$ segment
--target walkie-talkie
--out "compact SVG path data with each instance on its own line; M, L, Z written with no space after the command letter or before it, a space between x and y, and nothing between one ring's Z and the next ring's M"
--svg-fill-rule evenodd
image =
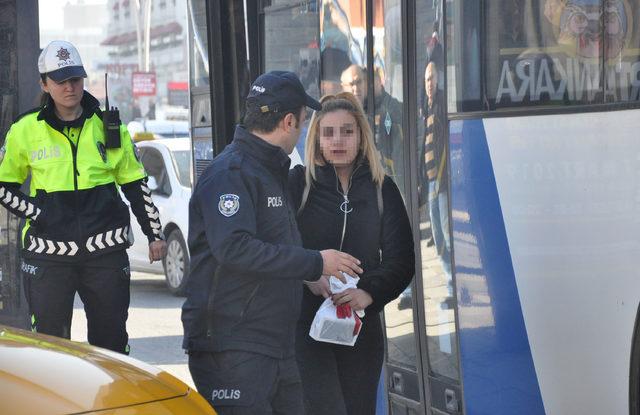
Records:
M108 76L105 72L105 110L103 113L103 121L105 136L105 147L109 149L116 148L120 148L121 144L120 127L121 121L119 115L119 111L117 107L109 107L108 92Z

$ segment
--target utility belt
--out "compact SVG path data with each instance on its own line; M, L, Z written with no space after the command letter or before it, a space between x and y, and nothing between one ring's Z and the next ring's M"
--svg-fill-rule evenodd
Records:
M130 226L126 225L92 235L82 242L74 241L60 241L43 238L36 235L27 235L23 243L24 251L31 256L45 256L64 258L70 259L95 254L99 252L113 251L119 248L125 249L131 245L133 241L133 237L130 233Z

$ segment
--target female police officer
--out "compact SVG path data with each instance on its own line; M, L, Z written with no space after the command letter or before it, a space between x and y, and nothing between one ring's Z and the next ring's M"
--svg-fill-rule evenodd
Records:
M126 249L128 245L129 213L116 188L120 186L149 241L149 257L151 261L160 260L166 251L157 209L151 199L144 169L137 158L134 146L125 127L120 125L120 145L107 148L99 102L83 89L86 74L76 48L68 42L52 41L40 54L38 65L45 97L43 106L23 114L10 128L0 154L0 204L16 215L27 219L22 234L22 270L31 316L32 330L69 339L74 297L76 290L83 301L88 321L88 339L91 344L128 354L126 323L128 313L130 272ZM20 187L31 173L29 197L20 191Z

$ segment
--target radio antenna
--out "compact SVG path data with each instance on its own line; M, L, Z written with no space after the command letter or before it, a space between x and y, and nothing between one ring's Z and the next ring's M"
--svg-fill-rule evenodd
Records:
M102 115L105 132L105 146L107 149L120 148L121 144L120 135L120 127L121 121L119 115L119 111L117 107L110 107L108 96L108 74L105 72L105 110Z
M108 75L105 71L105 109L107 112L110 108L109 106L108 93Z

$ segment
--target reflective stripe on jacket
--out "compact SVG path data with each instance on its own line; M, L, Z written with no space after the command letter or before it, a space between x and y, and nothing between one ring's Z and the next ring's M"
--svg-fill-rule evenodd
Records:
M134 193L138 212L144 212L144 182L146 174L135 152L135 147L125 127L121 125L121 148L106 149L99 102L86 91L82 99L83 115L74 122L62 122L55 116L52 103L24 115L11 126L0 154L0 204L19 216L28 218L22 233L23 257L28 258L59 259L65 262L99 255L128 247L129 211L117 190L117 185L127 186L135 183L136 190L124 193ZM148 197L148 210L141 224L150 240L161 239L161 230L156 208ZM22 193L19 189L30 173L29 196Z

